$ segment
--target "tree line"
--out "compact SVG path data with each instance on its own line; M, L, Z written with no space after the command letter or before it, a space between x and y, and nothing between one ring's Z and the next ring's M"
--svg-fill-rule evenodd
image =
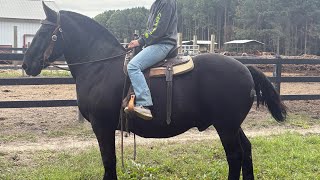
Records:
M219 48L223 48L224 42L237 39L254 39L265 43L265 51L278 52L287 55L314 54L320 55L320 0L220 0L177 0L179 21L178 24L178 31L182 33L184 40L191 40L196 34L199 40L209 40L211 33L215 35ZM148 16L149 10L143 7L121 10L112 10L106 11L93 18L109 30L122 42L126 38L130 40L135 30L137 30L142 34L145 30L146 23Z

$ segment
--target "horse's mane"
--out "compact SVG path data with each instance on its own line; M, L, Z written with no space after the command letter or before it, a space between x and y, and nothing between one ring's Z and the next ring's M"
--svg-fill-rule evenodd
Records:
M110 31L104 27L94 20L88 17L78 13L69 11L59 11L62 13L70 17L79 23L85 25L82 27L91 27L89 28L85 28L91 31L91 34L99 34L99 39L104 38L110 43L115 46L119 46L120 47L124 50L123 46L120 43Z

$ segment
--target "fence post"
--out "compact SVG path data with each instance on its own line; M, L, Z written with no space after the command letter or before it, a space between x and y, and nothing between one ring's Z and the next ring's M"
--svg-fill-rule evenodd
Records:
M78 120L80 123L84 123L85 119L82 115L79 109L78 110Z
M182 54L183 50L182 45L182 33L178 33L178 45L179 49L178 50L178 54Z
M200 49L197 49L199 51L195 52L195 50L196 48L195 48L198 44L197 40L198 41L197 35L194 35L193 40L192 54L193 55L198 54L200 51Z
M193 40L193 45L197 45L197 35L194 35Z
M25 77L26 76L25 73L24 69L22 67L21 69L22 73L22 77ZM26 50L25 46L23 46L23 48L22 53L25 54ZM28 47L29 47L29 46L28 45Z
M215 36L213 33L211 36L210 52L210 53L214 53L215 45Z
M278 36L277 41L277 53L279 56L280 52L280 36Z
M280 55L278 55L276 56L277 62L275 66L275 69L273 75L274 76L276 80L275 83L275 87L278 93L280 94L281 88L281 80L282 64L282 59Z
M14 37L14 42L13 46L14 48L18 48L18 27L17 26L13 26L14 35L13 39ZM15 70L19 69L17 68L18 62L19 61L13 61L14 67ZM14 51L14 53L17 53L17 51Z

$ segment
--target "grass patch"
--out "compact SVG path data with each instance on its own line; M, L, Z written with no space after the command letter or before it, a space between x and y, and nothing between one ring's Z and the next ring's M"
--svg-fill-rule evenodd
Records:
M69 71L59 70L43 70L40 75L40 76L49 77L67 77L71 76L71 73Z
M313 118L306 114L290 114L290 116L288 116L288 118L285 124L286 126L302 128L307 129L315 125L319 125L320 123L320 121Z
M278 126L282 126L282 123L280 123L274 120L271 116L268 116L262 119L249 120L245 120L243 124L240 126L244 129L254 129L256 130L265 128L269 128Z
M80 123L76 122L71 124L70 124L58 127L57 127L54 129L49 129L46 134L47 137L50 138L69 137L88 138L95 138L95 136L91 127L90 124L86 123Z
M245 129L251 129L268 128L277 127L275 126L282 127L291 128L306 129L311 128L316 125L320 125L320 123L319 119L316 119L307 114L300 113L300 114L289 113L287 117L286 121L278 123L269 113L265 118L261 119L251 119L247 118L244 122L242 126Z
M0 133L2 129L2 132L0 135L0 146L2 144L1 143L20 142L36 142L40 139L47 139L49 140L55 138L69 137L81 139L95 138L95 136L91 127L89 123L83 123L73 122L70 124L64 125L47 128L47 127L42 129L34 130L27 129L14 131L10 131L6 132L5 130L10 128L12 126L8 127L4 126L5 127L0 128Z
M40 75L38 76L47 77L67 77L71 76L71 73L69 71L59 70L42 70ZM20 70L4 70L0 71L0 78L13 78L22 77L23 75L21 68Z
M0 145L2 141L3 144L4 143L19 141L25 141L32 142L36 142L37 138L37 135L34 134L21 132L22 133L16 134L8 134L10 135L6 134L2 135L0 133Z
M7 71L1 70L0 73L0 78L6 78L21 77L22 75L22 70L5 70Z
M253 146L256 145L258 146L255 148L254 157L255 172L257 179L273 180L274 179L302 179L320 179L320 154L318 153L320 145L320 140L319 135L309 135L305 136L294 134L284 134L286 135L255 138Z
M136 162L132 161L132 147L127 147L125 152L125 171L120 168L120 160L118 157L118 175L119 179L128 179L132 180L141 179L151 180L156 179L174 180L195 179L199 180L216 179L226 179L228 167L220 141L206 141L193 141L186 143L160 143L152 145L138 146L138 158ZM310 135L304 136L296 134L284 134L284 135L265 137L252 138L254 169L256 178L264 180L287 179L303 180L308 179L319 179L320 175L320 137L317 135ZM1 169L0 179L57 179L61 180L74 179L102 179L103 171L99 152L97 148L91 148L84 151L56 152L48 151L35 153L32 160L33 164L16 167L12 164L12 160L7 161L5 166L0 165ZM3 162L0 157L0 164ZM120 154L118 148L118 156Z

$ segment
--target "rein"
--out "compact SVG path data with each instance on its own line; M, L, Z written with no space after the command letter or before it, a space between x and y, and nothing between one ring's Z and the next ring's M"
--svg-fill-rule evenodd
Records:
M88 64L98 62L104 61L112 59L119 57L121 57L125 55L130 53L132 51L130 50L128 51L127 51L118 55L117 55L110 57L102 59L90 61L88 62L82 62L70 64L66 64L69 66L73 66L78 65ZM67 65L65 64L55 64L51 63L49 64L56 65Z
M42 19L41 24L53 26L55 27L55 29L52 34L51 41L49 45L45 51L44 56L43 67L50 66L50 65L59 69L69 71L71 70L67 69L58 66L65 65L67 64L58 64L49 61L49 58L52 54L54 46L58 39L58 33L60 33L63 41L64 41L63 31L61 27L61 17L59 12L57 12L57 23L54 23L47 20L43 20ZM71 66L82 65L87 64L105 61L116 58L121 57L130 53L131 53L132 50L129 50L125 52L114 56L102 59L95 60L87 62L83 62L68 64L66 65Z

